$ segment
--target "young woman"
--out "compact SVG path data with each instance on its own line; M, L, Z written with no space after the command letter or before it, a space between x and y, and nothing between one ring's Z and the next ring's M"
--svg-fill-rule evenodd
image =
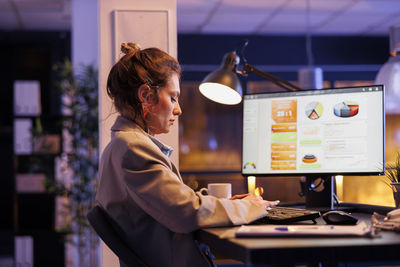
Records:
M219 199L212 196L204 196L184 184L178 170L169 159L172 149L155 138L156 134L168 133L178 116L183 113L179 105L180 88L179 83L181 70L178 61L157 48L140 49L137 44L123 43L121 50L125 54L111 69L107 83L107 92L120 115L111 129L112 133L111 141L105 149L102 155L99 172L100 180L96 198L98 202L123 230L126 240L135 252L150 266L177 267L213 266L194 238L192 232L202 227L238 225L248 223L266 215L268 207L278 203L266 201L253 195L235 196L231 199Z

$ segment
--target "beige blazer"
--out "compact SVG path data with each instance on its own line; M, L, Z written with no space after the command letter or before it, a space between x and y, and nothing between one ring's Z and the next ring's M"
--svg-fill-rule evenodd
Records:
M144 130L132 121L119 116L112 128L112 138L102 154L99 170L99 185L96 200L122 228L126 235L126 239L137 254L147 263L151 266L170 267L182 267L209 266L203 254L194 240L193 231L203 227L238 225L248 223L266 215L266 211L247 200L234 200L220 199L210 196L204 196L184 184L178 170L170 160L150 138Z

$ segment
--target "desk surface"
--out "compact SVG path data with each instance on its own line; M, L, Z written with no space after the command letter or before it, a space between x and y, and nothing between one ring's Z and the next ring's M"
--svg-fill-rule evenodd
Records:
M212 251L217 251L233 259L239 260L249 264L282 263L309 263L313 262L332 263L358 261L400 261L400 234L395 232L383 231L379 232L378 236L373 238L365 237L268 237L235 238L235 233L238 227L224 227L222 228L209 228L203 229L197 232L197 237L200 241L209 245ZM362 220L370 222L370 214L359 212L353 212L352 214ZM324 224L322 218L317 219L318 224Z

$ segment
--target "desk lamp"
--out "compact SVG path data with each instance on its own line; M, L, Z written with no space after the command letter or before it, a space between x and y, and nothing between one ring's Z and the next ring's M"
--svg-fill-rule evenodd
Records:
M219 69L207 75L203 80L199 87L200 92L206 97L213 101L223 104L232 105L240 103L242 99L242 87L237 75L247 76L248 74L253 73L263 78L272 82L288 91L294 91L303 90L303 89L289 82L266 72L262 71L247 63L247 60L243 57L243 52L249 41L245 40L240 43L238 47L241 47L241 56L239 57L236 52L237 49L224 55L223 61ZM240 62L240 57L243 62L243 68L241 71L236 69Z

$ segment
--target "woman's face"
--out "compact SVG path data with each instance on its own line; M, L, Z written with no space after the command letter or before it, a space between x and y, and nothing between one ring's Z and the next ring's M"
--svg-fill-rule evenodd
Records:
M146 122L149 129L152 134L168 133L176 118L183 113L182 112L178 100L180 94L180 90L179 79L177 74L173 74L165 87L161 88L158 93L158 103L151 106L149 114L146 117Z

